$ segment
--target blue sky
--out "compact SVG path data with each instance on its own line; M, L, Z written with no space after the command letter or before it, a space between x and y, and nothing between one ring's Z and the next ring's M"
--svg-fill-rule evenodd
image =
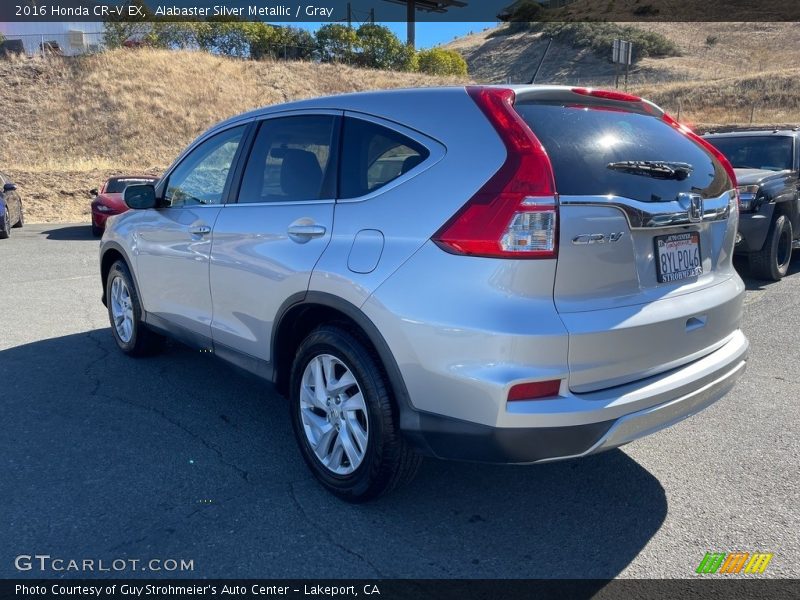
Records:
M416 26L417 49L427 48L451 41L456 37L462 36L471 32L479 32L486 28L495 26L497 22L418 22ZM407 26L405 22L380 23L389 27L401 40L405 42ZM286 23L286 24L311 30L315 30L325 23L318 22L314 23Z

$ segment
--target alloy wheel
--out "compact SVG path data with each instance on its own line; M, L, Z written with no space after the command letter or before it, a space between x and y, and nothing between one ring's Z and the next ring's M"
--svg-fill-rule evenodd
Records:
M133 307L129 287L123 278L118 276L113 279L111 287L111 312L114 326L117 334L124 344L130 342L133 336Z
M344 362L330 354L322 354L314 357L306 366L300 384L300 415L306 439L317 458L328 470L337 475L350 475L363 463L368 445L369 435L368 415L364 397L356 379L351 370Z

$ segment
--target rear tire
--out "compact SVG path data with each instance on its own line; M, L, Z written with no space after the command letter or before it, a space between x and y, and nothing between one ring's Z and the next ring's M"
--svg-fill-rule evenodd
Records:
M12 227L17 228L22 228L24 225L24 215L22 203L20 201L19 208L19 217L18 222Z
M791 222L786 215L778 215L771 224L763 248L759 251L749 255L749 266L751 274L759 279L778 281L786 275L791 261L793 235Z
M7 206L5 211L4 211L2 220L0 223L0 239L8 239L10 236L10 231L11 229L9 219Z
M290 382L290 404L292 425L302 456L316 478L329 491L347 502L362 502L376 498L412 480L423 458L412 449L400 434L390 386L377 354L349 331L334 325L324 325L313 331L299 346L292 368Z
M102 236L104 231L103 229L96 226L96 225L92 224L91 228L91 232L93 236L98 238Z
M155 354L163 348L164 342L164 337L147 328L142 319L142 309L132 277L126 264L122 261L117 261L112 266L106 279L106 300L112 333L119 349L130 356L147 356Z

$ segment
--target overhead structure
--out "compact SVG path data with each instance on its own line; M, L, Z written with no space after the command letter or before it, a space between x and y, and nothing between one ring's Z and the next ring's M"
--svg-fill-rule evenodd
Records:
M407 24L407 43L411 48L415 47L415 35L416 13L418 11L433 13L445 13L451 8L459 8L464 7L469 3L463 0L383 0L396 4L405 5L407 9L407 14L406 18Z

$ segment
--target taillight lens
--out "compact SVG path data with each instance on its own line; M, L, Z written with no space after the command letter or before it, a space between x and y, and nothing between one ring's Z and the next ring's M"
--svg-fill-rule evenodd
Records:
M680 123L668 114L664 113L662 119L681 133L701 146L714 156L722 165L729 177L735 190L737 187L737 181L735 172L731 164L725 155L708 141L695 133L688 127Z
M534 382L514 385L510 389L508 395L508 401L518 401L533 400L553 397L558 395L561 383L561 380L547 380L549 381Z
M505 88L468 87L467 91L493 126L505 145L507 154L505 162L495 174L432 238L440 247L451 253L496 258L555 258L557 254L557 238L558 210L552 166L544 148L524 121L514 109L515 92Z

